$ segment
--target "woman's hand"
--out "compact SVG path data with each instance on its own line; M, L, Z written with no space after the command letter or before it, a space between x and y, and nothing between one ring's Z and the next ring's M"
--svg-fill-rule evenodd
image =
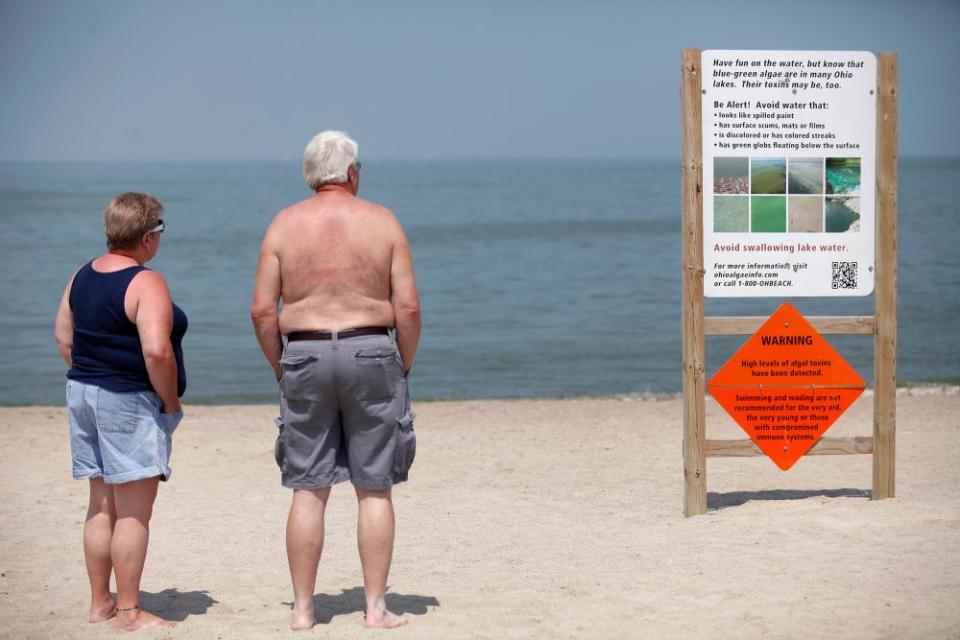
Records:
M182 412L182 406L178 399L175 406L164 404L161 411L166 414L170 414L175 413Z

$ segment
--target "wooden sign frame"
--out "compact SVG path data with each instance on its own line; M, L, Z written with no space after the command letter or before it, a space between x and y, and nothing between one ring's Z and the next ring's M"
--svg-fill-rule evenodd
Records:
M706 435L705 406L705 335L751 335L767 320L763 317L704 317L703 216L702 97L701 49L683 49L681 73L682 139L682 297L684 514L688 517L707 513L706 458L765 455L751 440L707 440ZM822 438L806 455L873 454L872 499L883 499L895 496L896 358L897 330L897 160L898 59L896 52L877 54L876 185L875 261L874 316L835 316L806 318L822 334L872 334L874 338L874 377L873 436L846 438Z

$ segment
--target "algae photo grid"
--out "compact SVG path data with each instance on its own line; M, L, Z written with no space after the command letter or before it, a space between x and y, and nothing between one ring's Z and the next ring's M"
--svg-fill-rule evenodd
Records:
M713 231L720 233L831 233L858 232L860 228L861 159L857 157L828 158L820 157L785 158L781 157L729 157L713 158Z

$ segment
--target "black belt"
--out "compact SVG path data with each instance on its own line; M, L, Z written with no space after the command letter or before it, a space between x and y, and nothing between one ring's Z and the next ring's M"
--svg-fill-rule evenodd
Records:
M389 327L361 327L359 328L349 329L335 332L339 339L371 335L389 335ZM334 332L326 331L309 330L307 331L294 331L287 335L288 342L307 340L331 340L333 336Z

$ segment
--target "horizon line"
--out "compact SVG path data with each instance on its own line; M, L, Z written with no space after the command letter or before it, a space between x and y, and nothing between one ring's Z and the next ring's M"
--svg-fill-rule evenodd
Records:
M622 160L661 160L680 161L680 154L673 155L608 155L586 156L495 156L489 155L467 156L364 156L362 161L385 162L427 162L450 161L571 161ZM256 158L250 157L238 158L208 157L206 158L128 158L102 159L18 159L0 158L0 164L110 164L133 163L137 164L204 163L212 163L301 162L300 157L266 157ZM899 159L917 160L926 159L937 160L960 159L960 152L953 154L899 154Z

